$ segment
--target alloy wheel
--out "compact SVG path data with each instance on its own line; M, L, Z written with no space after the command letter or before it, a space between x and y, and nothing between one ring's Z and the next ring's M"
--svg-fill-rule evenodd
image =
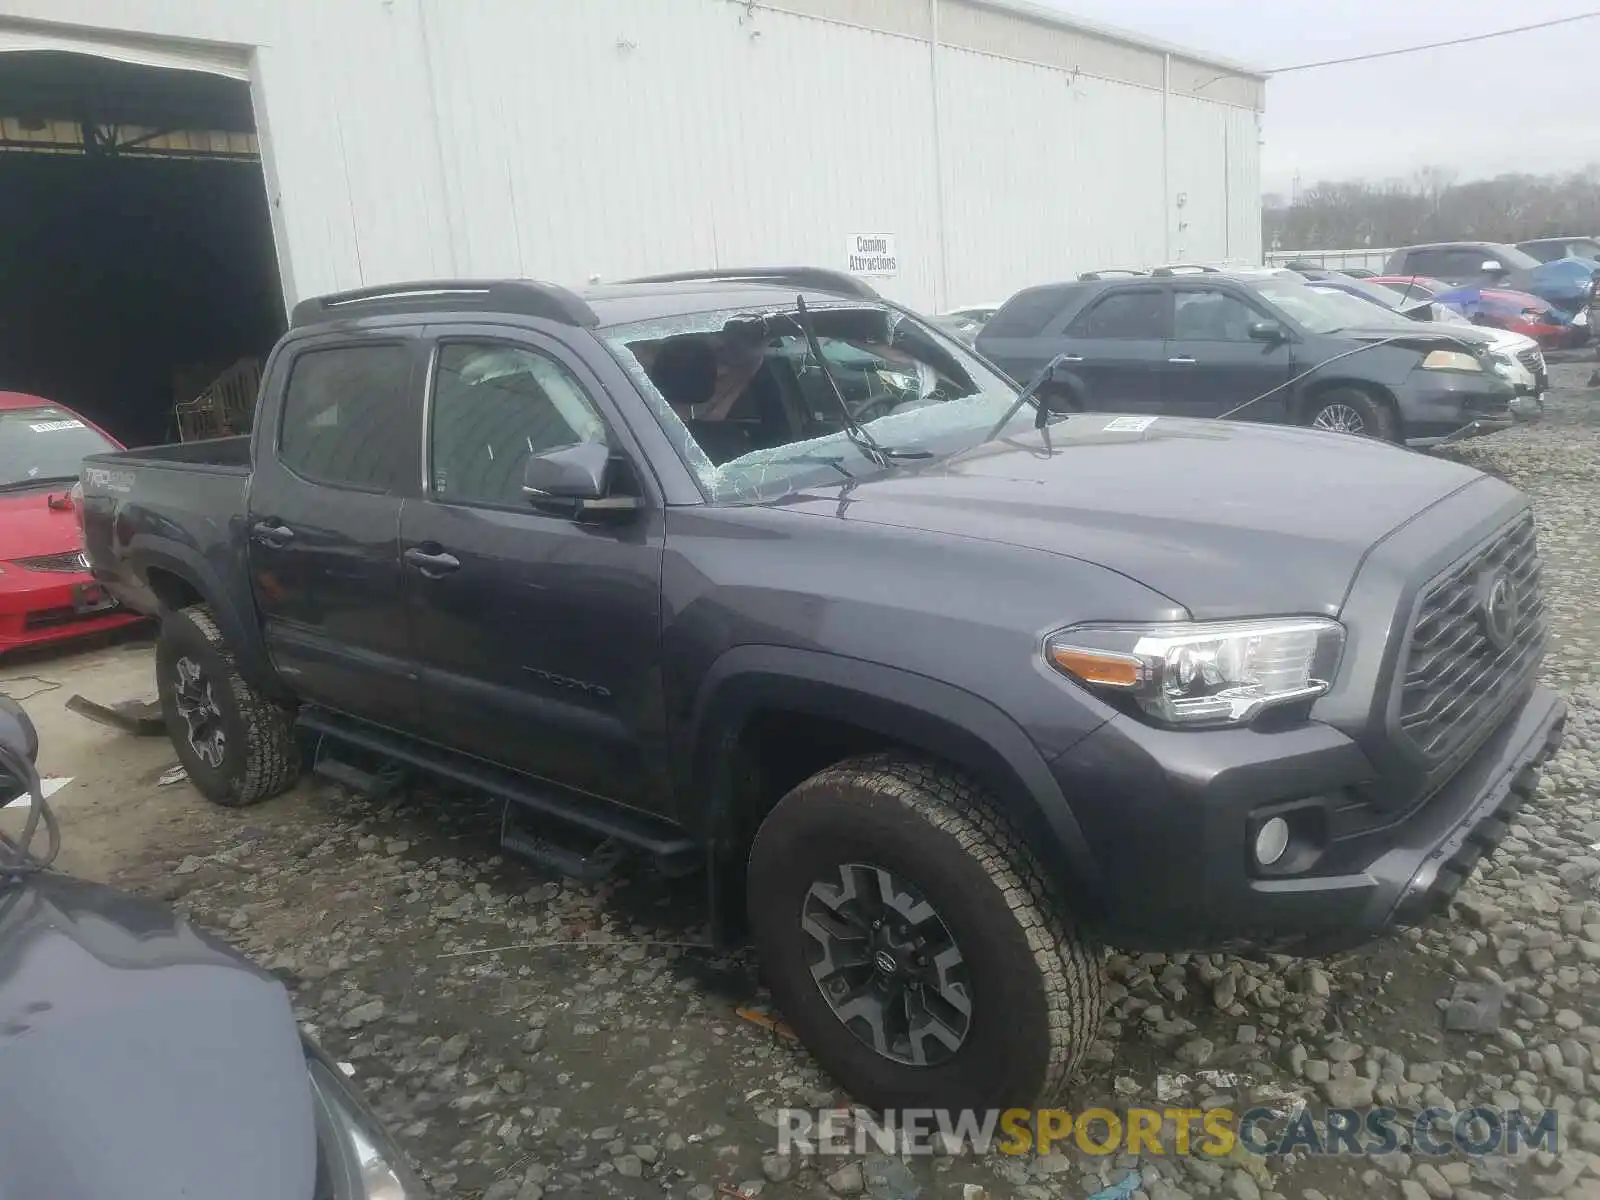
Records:
M189 744L201 761L214 770L221 768L226 751L227 742L220 708L214 695L212 682L195 660L186 656L178 659L174 666L175 702L177 710L185 723Z
M809 971L834 1015L863 1043L890 1060L910 1066L938 1066L953 1057L967 1040L972 1022L971 984L966 961L944 921L918 889L875 864L848 863L838 866L836 878L815 881L808 890L801 909L801 925L810 942Z
M1356 435L1363 435L1366 430L1364 422L1359 412L1349 405L1334 402L1321 409L1312 422L1312 427L1327 431Z

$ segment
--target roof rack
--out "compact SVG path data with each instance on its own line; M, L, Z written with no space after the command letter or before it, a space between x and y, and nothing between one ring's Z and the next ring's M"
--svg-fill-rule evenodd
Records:
M870 300L881 300L879 293L861 279L841 271L818 267L794 266L788 267L726 268L662 274L619 281L625 283L666 283L727 280L786 284Z
M529 280L438 280L380 285L307 299L295 305L291 318L292 328L338 319L442 309L506 313L541 318L569 325L591 327L598 324L598 317L581 297L558 285Z
M1124 268L1110 268L1080 273L1078 277L1079 281L1088 282L1118 277L1142 277L1147 273L1139 269Z

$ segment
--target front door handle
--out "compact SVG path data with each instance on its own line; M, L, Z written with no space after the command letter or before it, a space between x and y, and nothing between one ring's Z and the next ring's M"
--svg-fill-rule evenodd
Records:
M444 551L429 551L417 546L404 551L403 558L407 564L416 568L427 578L439 578L458 570L461 564L457 558Z
M295 535L292 528L267 521L259 521L252 526L252 535L255 541L268 548L283 549L292 541Z
M1174 357L1169 357L1167 361L1171 364L1186 365L1195 365L1197 361L1194 357L1188 356L1176 356Z
M1066 354L1061 356L1061 361L1068 363L1080 363L1084 361L1081 355Z

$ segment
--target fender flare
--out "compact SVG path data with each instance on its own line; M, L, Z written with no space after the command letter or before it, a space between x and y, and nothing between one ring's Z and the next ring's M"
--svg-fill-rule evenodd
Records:
M704 677L678 763L684 795L708 796L706 841L726 853L734 791L726 769L732 748L753 713L773 707L844 721L962 768L981 781L1024 834L1075 910L1083 917L1095 916L1103 890L1089 845L1049 766L1023 730L1004 712L972 692L914 673L828 653L764 645L731 648L718 659Z
M251 683L274 695L284 698L287 694L267 656L264 643L254 627L229 597L229 590L208 561L193 549L171 541L136 537L125 551L142 587L153 596L157 594L148 577L152 567L175 576L193 588L210 610L242 675ZM158 612L172 611L161 603Z

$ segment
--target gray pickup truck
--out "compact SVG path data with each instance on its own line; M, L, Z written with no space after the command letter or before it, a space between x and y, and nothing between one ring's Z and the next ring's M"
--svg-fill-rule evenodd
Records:
M1057 1098L1101 1023L1101 947L1326 953L1439 910L1531 793L1564 724L1564 704L1535 680L1549 630L1527 498L1478 471L1365 439L1295 428L1055 410L1030 398L975 352L853 280L822 271L769 269L660 277L585 292L523 282L398 285L303 302L268 364L251 438L88 458L82 481L87 550L95 575L130 605L161 618L157 681L173 743L198 788L223 805L256 802L292 784L309 741L319 769L360 788L415 770L504 799L506 846L554 867L592 877L627 852L674 873L703 871L718 933L753 936L777 1003L816 1058L862 1101L877 1106L992 1106Z

